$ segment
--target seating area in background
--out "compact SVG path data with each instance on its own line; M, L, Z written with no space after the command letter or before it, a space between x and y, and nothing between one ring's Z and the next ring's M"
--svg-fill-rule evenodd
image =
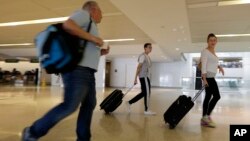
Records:
M23 73L22 73L16 69L15 68L11 71L6 70L2 70L0 67L0 85L12 85L17 86L32 85L36 85L36 83L38 75L37 75L35 70L28 70Z

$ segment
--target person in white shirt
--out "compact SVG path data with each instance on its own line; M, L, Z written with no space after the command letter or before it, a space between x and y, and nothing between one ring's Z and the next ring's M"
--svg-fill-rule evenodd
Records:
M205 90L205 94L206 92L205 98L203 102L203 116L201 120L201 125L203 126L215 128L216 126L211 117L211 114L213 110L220 98L220 94L217 83L215 79L216 74L218 69L219 69L219 73L220 71L224 76L224 72L223 68L218 65L218 62L219 60L215 52L215 48L217 43L217 37L212 33L208 35L207 39L208 47L204 49L201 53L201 62L202 66L201 68L202 74L202 78L203 82L206 87Z

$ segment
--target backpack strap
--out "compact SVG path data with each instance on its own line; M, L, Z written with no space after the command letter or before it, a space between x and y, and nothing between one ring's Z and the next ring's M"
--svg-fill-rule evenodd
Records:
M83 51L86 46L88 41L86 40L85 39L83 43L81 47L80 45L80 50ZM91 28L92 22L92 20L90 16L90 21L87 28L87 32L89 33Z

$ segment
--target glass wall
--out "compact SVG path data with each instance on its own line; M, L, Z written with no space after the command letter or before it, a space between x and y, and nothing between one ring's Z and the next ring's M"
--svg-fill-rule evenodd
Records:
M247 84L249 84L250 82L250 80L244 80L240 77L216 77L216 80L218 85L221 90L231 90L235 89L236 90L242 88L242 89L247 88L248 88ZM193 90L196 88L195 84L196 86L196 81L200 81L201 83L201 77L183 77L182 80L182 88L184 89L188 89Z

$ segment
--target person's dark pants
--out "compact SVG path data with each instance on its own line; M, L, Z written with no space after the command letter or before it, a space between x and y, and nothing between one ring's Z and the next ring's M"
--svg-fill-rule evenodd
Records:
M134 97L134 98L129 101L129 104L132 104L138 101L142 98L144 97L145 111L147 111L149 106L149 99L151 91L151 86L150 81L148 77L143 77L145 78L140 78L141 88L141 93L140 93Z
M40 119L34 122L30 129L31 134L35 137L39 138L47 134L50 129L57 124L57 123L77 110L80 104L81 104L80 110L78 115L77 126L76 133L77 131L77 141L89 141L91 136L90 128L93 111L96 105L96 95L94 70L89 68L83 67L78 67L71 72L66 73L62 74L64 85L64 98L63 102L58 105L51 110Z
M208 115L209 117L212 112L216 104L219 100L220 98L220 94L217 83L215 79L216 78L206 78L209 86L205 88L205 93L206 91L205 98L203 104L203 116Z

